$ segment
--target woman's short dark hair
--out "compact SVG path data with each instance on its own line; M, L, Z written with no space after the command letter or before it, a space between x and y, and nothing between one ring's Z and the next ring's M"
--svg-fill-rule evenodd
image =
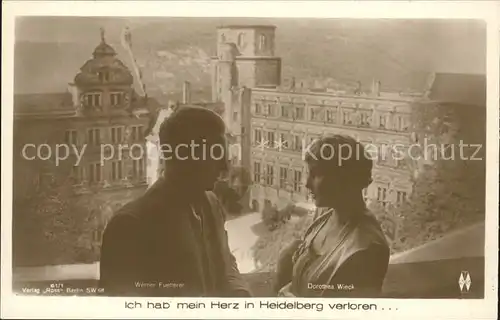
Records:
M316 140L311 145L305 155L305 161L308 163L315 163L319 165L320 173L327 174L331 172L346 174L354 181L359 182L360 188L365 188L372 183L372 174L373 162L371 158L367 153L364 146L353 138L349 136L336 134L326 136Z

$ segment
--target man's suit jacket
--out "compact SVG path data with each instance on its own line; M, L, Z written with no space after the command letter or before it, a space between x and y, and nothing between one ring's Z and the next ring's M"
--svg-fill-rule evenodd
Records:
M106 227L103 235L100 264L100 284L104 289L104 294L110 296L163 296L167 297L186 296L250 296L249 291L238 270L235 259L229 250L227 235L224 225L225 221L225 214L216 196L211 192L206 192L203 201L203 236L188 201L164 180L161 179L141 197L127 204L115 214Z

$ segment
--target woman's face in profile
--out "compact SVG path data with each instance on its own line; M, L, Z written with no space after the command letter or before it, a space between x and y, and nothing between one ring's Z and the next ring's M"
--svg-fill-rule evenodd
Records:
M325 179L324 175L320 170L320 168L318 164L314 162L308 162L308 175L307 179L306 188L310 190L311 194L316 206L319 207L327 206L328 198L327 187L325 184Z
M333 172L326 174L323 169L319 166L317 162L308 162L308 176L306 186L311 192L314 200L317 207L334 207L337 202L342 200L342 194L343 184L342 179L335 179Z

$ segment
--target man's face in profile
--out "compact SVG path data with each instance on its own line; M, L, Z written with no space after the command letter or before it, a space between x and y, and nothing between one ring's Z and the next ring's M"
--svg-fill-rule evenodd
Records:
M226 139L223 133L211 139L207 139L205 148L201 148L201 154L200 159L194 161L193 176L194 180L193 182L197 184L205 190L212 190L215 183L221 175L221 173L228 169L227 159L228 157L228 148Z

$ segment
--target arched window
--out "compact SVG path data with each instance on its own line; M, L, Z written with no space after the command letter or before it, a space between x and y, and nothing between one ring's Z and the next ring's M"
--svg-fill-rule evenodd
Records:
M221 42L224 43L226 42L226 39L225 34L221 34Z

